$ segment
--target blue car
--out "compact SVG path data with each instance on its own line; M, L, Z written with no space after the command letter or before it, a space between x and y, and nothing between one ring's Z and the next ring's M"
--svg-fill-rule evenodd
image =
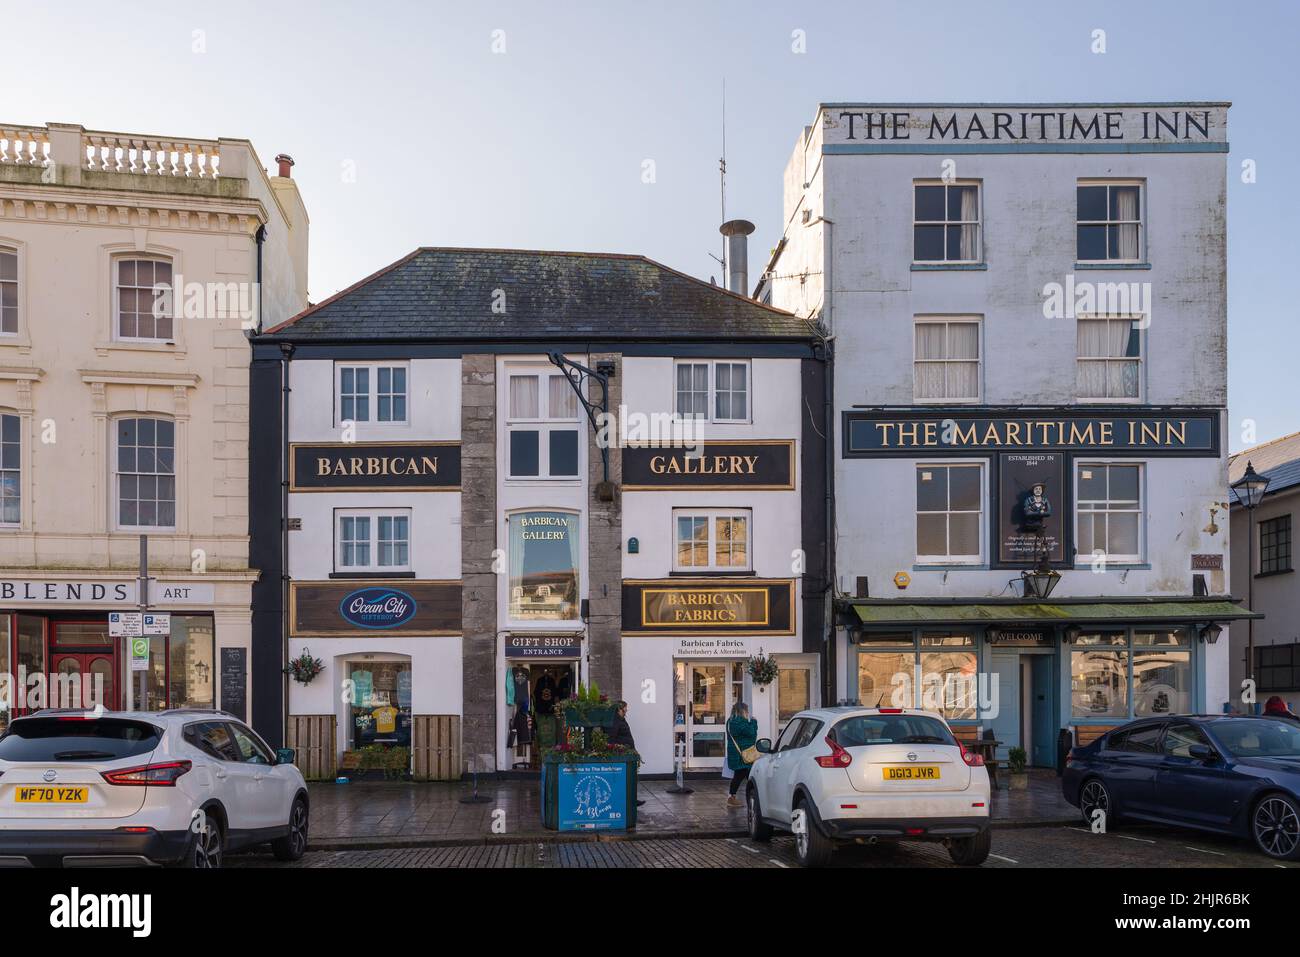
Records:
M1079 809L1090 826L1101 811L1108 827L1125 818L1181 826L1250 839L1268 856L1284 860L1300 860L1300 724L1284 718L1234 715L1177 715L1138 720L1113 730L1088 745L1070 750L1062 780L1064 798Z

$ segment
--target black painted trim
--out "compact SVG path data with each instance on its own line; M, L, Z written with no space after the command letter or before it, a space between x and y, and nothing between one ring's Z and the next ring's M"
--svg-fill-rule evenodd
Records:
M597 351L616 351L628 357L695 357L810 358L814 351L811 341L801 340L640 340L633 342L610 340L523 340L474 342L401 340L367 340L363 342L326 342L282 339L268 340L254 340L254 359L273 355L278 358L280 341L295 341L295 359L458 358L467 354L542 355L555 350L567 353L587 353Z
M249 564L261 573L252 586L252 650L251 655L252 727L274 750L283 746L283 622L286 611L283 607L281 537L281 470L283 450L280 351L277 345L273 353L255 357L250 368L250 408L260 411L253 418L249 442Z
M826 591L831 584L827 564L827 494L829 478L826 471L828 433L823 417L829 364L818 359L806 359L801 362L801 413L800 472L801 543L806 563L802 583L801 620L802 647L805 652L824 654L826 647ZM829 663L823 656L822 666L823 676L828 671Z

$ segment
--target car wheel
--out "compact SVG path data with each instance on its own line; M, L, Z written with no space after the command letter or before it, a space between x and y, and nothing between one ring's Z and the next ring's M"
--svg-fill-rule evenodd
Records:
M1265 796L1256 807L1252 816L1252 834L1256 844L1262 852L1271 857L1286 860L1300 859L1300 810L1295 801L1286 795L1274 793Z
M1099 810L1103 812L1105 825L1108 827L1118 821L1118 815L1113 810L1111 797L1107 788L1102 780L1098 778L1089 778L1083 785L1080 791L1080 801L1079 805L1085 824L1092 828L1094 823L1093 819L1095 812Z
M300 797L295 799L290 814L288 834L271 842L272 851L276 859L282 861L295 861L301 859L307 848L309 818L307 803Z
M180 866L191 869L210 869L222 867L224 858L224 837L220 824L213 818L209 816L203 822L199 830L195 832L194 839L186 856L182 861Z
M796 856L800 865L806 867L822 867L830 864L835 846L833 841L821 833L804 799L800 799L794 810L803 814L802 826L795 831L795 842Z
M987 859L991 846L991 829L987 829L981 833L972 837L952 840L949 844L948 848L950 856L953 862L961 866L979 866Z
M747 788L746 799L748 834L753 841L761 843L769 842L773 835L773 828L762 820L758 796L756 787L752 783Z

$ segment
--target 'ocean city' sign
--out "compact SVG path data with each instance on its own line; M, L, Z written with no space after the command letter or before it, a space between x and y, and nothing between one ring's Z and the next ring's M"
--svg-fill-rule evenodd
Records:
M402 580L361 582L353 581L295 581L290 584L290 632L293 636L402 635L435 636L461 633L461 583L457 581Z
M408 594L395 588L383 587L360 589L344 597L339 606L339 613L347 621L361 628L376 629L390 629L398 627L414 617L417 606L415 600Z

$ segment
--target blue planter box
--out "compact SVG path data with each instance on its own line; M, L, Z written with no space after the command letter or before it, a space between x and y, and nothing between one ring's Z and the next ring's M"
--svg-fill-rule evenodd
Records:
M565 831L623 831L636 826L637 757L623 757L580 762L565 762L549 757L543 760L541 784L542 824L547 829Z

